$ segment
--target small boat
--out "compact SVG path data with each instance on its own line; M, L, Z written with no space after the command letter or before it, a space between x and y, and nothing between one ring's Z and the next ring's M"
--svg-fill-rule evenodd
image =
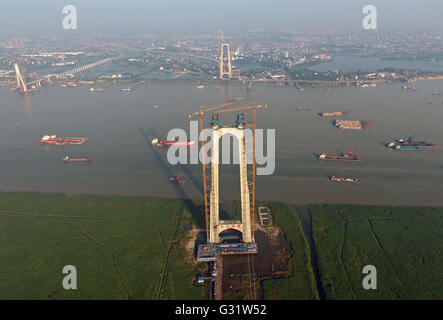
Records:
M119 90L121 91L125 91L126 92L133 91L133 89L131 88L123 88Z
M311 109L308 107L295 107L295 110L300 111L308 111Z
M402 89L408 91L415 91L417 90L416 86L403 86Z
M158 109L159 107L157 105L153 105L153 109Z
M170 182L174 183L183 184L186 182L184 179L180 178L177 176L173 176L169 178Z
M105 92L107 91L106 89L98 88L94 88L92 87L88 90L91 92Z
M355 178L346 178L338 176L330 176L330 180L332 181L339 182L343 182L358 183L359 181L359 179Z
M69 156L66 156L61 159L66 163L73 162L90 162L91 160L91 158L89 157L70 158Z

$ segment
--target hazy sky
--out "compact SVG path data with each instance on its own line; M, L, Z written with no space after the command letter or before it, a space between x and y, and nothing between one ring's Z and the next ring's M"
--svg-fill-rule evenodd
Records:
M1 0L0 9L0 37L19 36L29 36L37 34L58 34L66 32L62 27L63 14L61 9L68 4L76 5L78 17L78 30L69 32L90 33L94 32L118 34L137 33L144 33L152 31L203 31L213 32L220 29L229 30L260 26L283 27L304 31L309 30L326 29L332 27L351 28L360 29L363 17L362 8L369 3L377 7L379 29L420 29L424 28L433 29L443 32L443 0L240 0L120 0Z

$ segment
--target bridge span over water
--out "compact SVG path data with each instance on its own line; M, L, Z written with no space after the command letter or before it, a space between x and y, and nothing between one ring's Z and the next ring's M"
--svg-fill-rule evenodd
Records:
M90 70L95 67L111 62L116 59L120 58L121 56L116 57L103 59L96 62L92 63L79 67L74 68L70 70L57 74L51 74L43 76L32 81L28 81L26 73L24 69L19 62L15 62L14 65L17 80L17 84L12 88L18 92L23 93L38 90L42 86L50 84L57 79L63 79L71 77L78 73Z

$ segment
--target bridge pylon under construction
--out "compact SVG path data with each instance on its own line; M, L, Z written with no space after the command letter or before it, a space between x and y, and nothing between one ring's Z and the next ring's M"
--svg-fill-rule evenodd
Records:
M236 230L242 233L243 242L254 242L254 235L252 231L251 220L251 198L250 200L251 191L249 187L246 152L246 146L245 133L244 129L234 128L219 128L212 131L211 141L212 145L211 152L211 172L210 174L211 180L209 192L210 196L209 229L209 243L220 243L220 234L225 231L231 229ZM220 191L219 186L219 140L226 134L234 136L237 140L239 159L240 181L241 203L241 222L229 220L219 220L219 195Z
M190 114L189 117L199 116L200 124L201 146L202 150L210 150L210 154L202 153L203 182L204 194L204 203L207 239L208 245L205 250L199 250L199 261L209 261L219 254L244 254L257 252L254 237L255 195L255 173L256 169L255 148L255 122L257 108L267 108L267 105L257 105L254 101L241 106L235 106L242 102L242 99L235 99L225 104L209 107L201 107L200 111ZM238 160L240 175L241 221L235 220L221 220L219 215L220 209L219 164L220 151L219 144L220 139L226 135L231 135L237 140L238 152ZM230 252L219 252L219 248L212 245L222 242L220 234L228 230L236 230L242 234L242 245L234 245L222 249ZM243 113L239 113L233 126L223 126L218 117L220 113L232 112L241 110L252 110L253 120L249 123L245 122ZM204 139L205 128L203 122L204 114L213 112L211 126L210 142ZM209 149L204 147L207 143L211 144ZM210 157L210 161L207 165L206 156Z

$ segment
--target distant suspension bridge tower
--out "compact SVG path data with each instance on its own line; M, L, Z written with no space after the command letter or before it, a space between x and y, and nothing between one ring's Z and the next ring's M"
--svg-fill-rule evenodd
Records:
M229 43L226 43L222 42L221 45L220 57L219 66L219 78L222 79L227 79L225 78L231 79L232 77L232 73L231 54L230 47Z

